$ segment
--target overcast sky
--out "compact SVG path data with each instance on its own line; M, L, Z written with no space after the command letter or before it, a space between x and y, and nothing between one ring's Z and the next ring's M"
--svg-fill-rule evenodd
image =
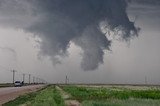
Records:
M145 83L145 76L147 79L147 84L160 84L160 7L160 3L156 0L148 4L148 0L143 0L143 2L133 1L129 3L127 8L126 2L123 0L107 0L101 1L97 0L85 2L85 0L80 0L77 2L72 2L75 0L64 0L60 1L56 0L31 0L31 2L24 0L0 0L0 82L12 82L12 73L9 71L13 69L17 70L16 76L16 80L22 80L22 73L31 74L31 76L42 78L51 83L64 82L66 74L68 77L70 82L75 83L120 83L143 84ZM28 81L28 77L26 74L26 82ZM106 25L106 29L102 28ZM117 30L121 32L116 33ZM88 6L94 6L91 8ZM129 32L133 31L133 33Z

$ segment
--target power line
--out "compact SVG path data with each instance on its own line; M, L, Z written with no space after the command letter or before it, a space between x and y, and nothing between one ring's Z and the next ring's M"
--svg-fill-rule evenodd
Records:
M30 75L29 73L29 85L30 83L31 73Z
M25 75L27 75L23 73L22 76L23 74L23 81L25 84Z
M13 71L13 85L15 81L15 72L18 72L15 70L11 70L12 73Z
M35 77L33 75L33 85L35 82Z
M65 84L68 84L69 83L69 79L67 75L66 74Z
M10 70L10 69L5 67L1 65L0 66L0 67L7 71L12 72L13 73L12 77L13 85L15 81L15 77L16 75L15 74L17 71L13 69L14 70ZM47 82L43 79L33 76L33 83L44 83ZM22 78L23 82L27 82L25 81L25 77L27 74L26 74L22 72L18 71L18 73L22 73L22 76L23 80ZM31 74L28 74L29 76L28 75L29 78L29 85L31 82ZM66 82L67 84L69 79L67 77Z
M145 76L145 83L147 86L147 76Z

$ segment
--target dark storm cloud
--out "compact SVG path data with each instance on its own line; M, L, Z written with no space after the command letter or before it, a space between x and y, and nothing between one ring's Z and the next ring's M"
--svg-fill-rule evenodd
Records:
M21 29L27 32L32 33L36 36L38 36L41 38L40 45L40 50L41 48L40 54L43 56L49 56L53 63L60 63L60 59L67 55L67 50L72 42L81 47L83 51L83 56L81 65L83 70L93 70L97 68L103 61L104 50L109 49L111 45L111 41L106 37L106 30L110 32L110 31L115 32L116 35L120 36L120 38L124 40L128 40L133 37L137 35L137 29L134 25L134 23L130 21L126 13L126 9L127 5L125 0L0 0L0 20L1 26L10 27ZM105 31L100 30L102 26Z
M146 5L146 4L149 5L160 5L160 0L128 0L126 1L138 3Z

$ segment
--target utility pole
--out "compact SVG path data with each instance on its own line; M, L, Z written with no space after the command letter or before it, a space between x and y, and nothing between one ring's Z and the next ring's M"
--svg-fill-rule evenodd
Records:
M25 80L25 74L23 74L23 83Z
M29 73L29 85L30 83L31 73L30 75Z
M145 75L145 83L147 86L147 77Z
M11 70L12 73L13 71L13 85L15 81L15 72L18 72L15 70Z
M68 80L67 82L68 78L66 74L65 84L67 84Z
M36 84L38 84L38 78L36 76Z
M33 75L33 85L35 82L35 77Z
M69 77L67 75L67 84L69 84Z
M38 81L37 78L36 76L36 78L36 85Z

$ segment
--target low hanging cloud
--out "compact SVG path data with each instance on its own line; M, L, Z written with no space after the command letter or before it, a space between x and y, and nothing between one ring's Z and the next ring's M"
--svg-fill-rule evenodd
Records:
M18 59L17 58L17 52L13 49L9 47L0 47L0 52L8 52L12 54L10 55L12 55L14 60Z
M126 12L127 4L125 0L0 0L0 26L5 27L9 27L23 30L26 32L32 33L37 36L42 40L39 42L40 46L40 50L39 54L42 56L47 56L55 63L61 63L60 58L67 56L67 51L69 47L71 42L75 43L78 46L82 48L83 52L81 66L83 70L94 70L98 68L99 64L103 63L104 50L110 50L112 39L108 39L107 35L108 36L117 36L121 39L127 41L131 38L137 36L138 31L139 29L135 27L133 22L130 21L128 17Z

